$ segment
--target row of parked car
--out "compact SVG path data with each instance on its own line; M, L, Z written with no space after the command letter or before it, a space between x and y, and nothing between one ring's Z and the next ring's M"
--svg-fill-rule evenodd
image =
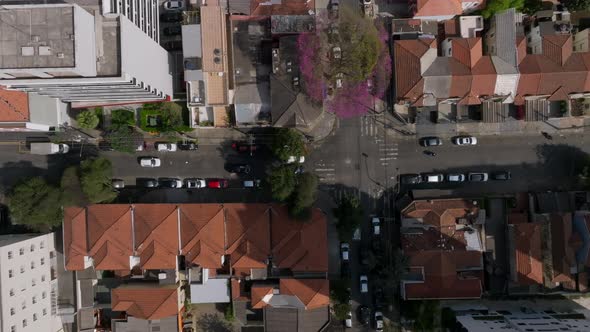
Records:
M209 188L218 189L229 188L229 180L216 178L211 179L193 178L187 178L183 180L176 178L161 178L157 179L153 178L142 178L137 180L137 186L145 188L170 188L175 189L179 188L194 189ZM243 180L242 184L244 188L257 188L261 186L261 180L253 179L246 180ZM116 189L120 189L125 188L125 184L124 180L118 179L112 179L112 186Z
M466 174L460 173L453 173L449 174L435 173L405 174L400 176L400 180L401 184L409 185L413 184L428 183L455 182L485 182L489 180L505 181L511 179L511 173L508 171L497 171L492 173L482 172L471 172Z
M451 139L451 142L456 145L462 146L469 145L477 145L477 138L472 136L456 136ZM440 146L444 143L441 138L433 136L429 137L423 137L419 139L419 144L424 147Z

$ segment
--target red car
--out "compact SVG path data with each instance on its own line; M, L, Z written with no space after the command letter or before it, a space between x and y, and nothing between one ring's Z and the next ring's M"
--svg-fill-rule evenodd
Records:
M241 142L233 142L232 145L232 149L233 149L240 153L250 153L250 154L254 153L258 149L258 145L254 144L250 144Z
M209 179L207 185L210 188L214 188L218 189L227 188L228 186L228 181L224 179Z

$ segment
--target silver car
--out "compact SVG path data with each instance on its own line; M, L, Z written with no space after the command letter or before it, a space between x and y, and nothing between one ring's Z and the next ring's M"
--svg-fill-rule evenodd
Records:
M464 182L466 178L464 174L448 174L447 177L447 181L450 182Z
M476 145L477 143L477 138L476 138L472 136L457 136L452 139L453 143L460 146L465 145Z
M186 188L192 189L193 188L205 188L206 186L206 182L204 179L196 178L190 178L184 180Z
M161 161L159 158L155 157L141 157L139 160L140 165L143 167L160 167L161 165Z

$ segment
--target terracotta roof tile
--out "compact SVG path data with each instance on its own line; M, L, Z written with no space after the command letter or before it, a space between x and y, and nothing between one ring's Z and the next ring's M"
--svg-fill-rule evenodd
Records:
M327 226L324 214L318 210L314 210L310 221L304 223L291 219L288 215L286 206L279 206L272 209L272 245L273 261L276 266L280 268L288 268L293 271L306 272L324 272L328 270Z
M451 38L452 52L452 57L459 61L464 65L472 69L482 56L482 43L481 38L477 38Z
M221 7L212 5L200 6L201 27L202 61L203 72L223 72L227 71L228 64L227 43L227 36L225 15ZM216 62L215 58L220 58Z
M440 16L459 15L463 13L461 2L460 0L416 0L416 8L413 14L414 17L427 16Z
M86 209L79 207L65 207L64 212L63 234L64 240L64 252L65 268L71 271L84 269L84 256L88 256L88 248L86 226Z
M428 214L434 215L434 218L427 220L429 224L436 227L447 226L455 226L458 218L467 218L472 211L475 216L479 211L478 207L474 206L471 200L463 199L443 199L439 200L418 200L414 201L401 212L404 218L422 218Z
M573 250L568 243L572 235L572 218L571 213L553 213L550 215L551 235L552 261L553 265L553 277L552 282L569 283L574 282L574 279L570 271L570 266L574 266L576 263Z
M564 65L571 55L573 51L572 35L547 35L542 37L542 44L543 50L542 54L550 59L556 63L560 65Z
M90 249L89 254L93 257L95 268L99 270L130 270L129 257L133 255L133 249L131 219L131 209L129 205L107 204L93 205L87 207L87 229Z
M243 268L258 268L265 266L265 261L270 250L270 233L269 206L265 204L224 204L226 211L226 231L227 247L226 254L230 254L230 263L232 267Z
M305 310L313 309L329 305L329 281L326 279L280 279L280 294L285 295L291 295L295 296L301 300L305 306Z
M272 4L267 0L251 0L251 16L287 15L308 15L315 10L315 0L283 0Z
M251 300L252 308L259 309L264 307L268 304L262 300L268 295L272 295L274 287L272 285L260 284L254 284L251 288Z
M514 229L514 237L516 264L518 283L523 285L542 284L543 282L543 268L541 242L541 225L533 223L520 223L512 226Z
M415 86L419 85L423 86L423 81L421 75L421 64L420 59L428 50L436 45L434 39L419 39L415 40L396 40L394 43L394 62L396 82L396 93L399 98L408 98L407 94L415 88ZM421 88L418 94L415 92L415 98L418 98L422 93Z
M0 88L0 122L27 122L29 119L29 109L28 94L24 92L18 91L7 90Z
M136 318L151 320L161 319L177 315L179 311L178 304L178 298L177 289L172 287L150 287L146 286L140 287L127 287L119 287L112 290L112 311L125 311L127 314Z
M248 299L247 295L245 294L244 287L244 283L239 280L231 278L231 284L232 300L237 301L247 301Z
M176 257L179 253L178 226L179 212L176 205L172 204L138 204L134 206L134 221L135 243L136 249L140 258L140 267L144 269L172 269L176 268Z

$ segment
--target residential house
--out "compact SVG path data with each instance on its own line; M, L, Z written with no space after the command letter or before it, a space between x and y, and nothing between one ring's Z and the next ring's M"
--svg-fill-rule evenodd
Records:
M483 30L483 17L478 15L474 15L472 16L458 16L440 23L441 29L444 36L438 36L443 40L452 37L469 38L480 37Z
M0 89L0 131L32 131L36 130L43 131L50 131L59 129L60 126L71 120L67 112L68 106L58 99L40 95L35 93L28 93L14 90Z
M313 15L315 12L315 0L283 0L279 1L259 0L230 0L225 4L228 8L228 12L232 15L259 16L288 15Z
M482 226L485 220L485 210L480 209L475 202L464 199L443 199L433 200L414 201L401 211L401 233L402 251L409 259L409 271L401 282L401 297L406 300L439 299L457 299L480 298L483 291L483 261L482 254L484 250L481 238Z
M314 209L310 222L304 223L289 218L286 206L263 204L103 204L85 207L67 207L64 212L64 263L67 269L80 272L107 270L113 272L125 284L112 290L112 311L122 312L120 319L134 317L133 324L145 324L158 319L146 312L162 313L177 315L182 307L184 293L179 290L180 275L185 275L190 285L192 303L233 303L237 318L245 325L268 324L267 331L280 331L272 326L273 319L311 318L308 323L319 329L329 321L327 267L326 219L321 211ZM252 307L258 292L250 290L263 284L272 286L272 296L264 298L269 304L267 317L263 305ZM173 303L175 298L179 299L174 313L153 307L154 303ZM151 311L135 308L145 302L151 305ZM156 292L163 292L159 300L152 298ZM117 294L126 294L125 299ZM253 310L258 314L247 314ZM130 299L140 301L134 304ZM125 324L131 324L128 318Z
M0 331L40 331L57 332L70 327L73 322L73 307L58 305L58 288L56 257L56 251L53 233L43 234L36 234L0 235L0 265L2 269L0 273Z
M414 18L423 19L442 21L451 19L456 16L464 14L468 14L477 10L482 9L485 5L485 0L409 0L409 9Z

